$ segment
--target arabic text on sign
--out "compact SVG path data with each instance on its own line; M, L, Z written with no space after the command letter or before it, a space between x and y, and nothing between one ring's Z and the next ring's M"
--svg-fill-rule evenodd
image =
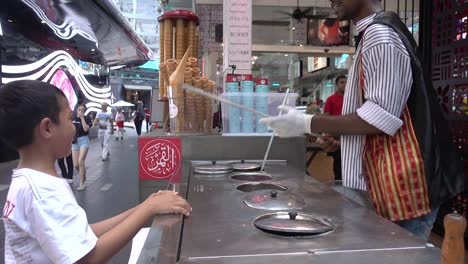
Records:
M175 150L170 146L162 143L158 143L146 149L144 154L144 158L147 162L147 171L154 172L158 174L166 174L172 171L176 166L174 158L175 154Z

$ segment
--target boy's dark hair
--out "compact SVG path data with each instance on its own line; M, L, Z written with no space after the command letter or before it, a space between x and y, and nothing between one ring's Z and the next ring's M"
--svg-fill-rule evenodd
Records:
M17 149L28 145L33 142L33 131L43 118L49 118L55 123L59 123L59 116L60 108L58 98L61 97L66 98L64 94L61 90L50 84L43 82L32 80L22 80L9 83L0 88L0 138L13 147Z
M335 80L335 84L337 85L341 79L347 79L347 76L343 75L338 76Z

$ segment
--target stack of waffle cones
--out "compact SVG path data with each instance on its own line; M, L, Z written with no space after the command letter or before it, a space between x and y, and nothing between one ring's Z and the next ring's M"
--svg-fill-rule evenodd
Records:
M170 84L172 90L169 94L171 100L178 110L178 113L174 120L174 124L173 131L178 133L185 132L193 132L197 133L202 132L207 133L211 132L212 122L212 100L191 92L184 92L182 85L184 83L191 84L196 87L200 88L209 93L214 93L215 82L199 76L200 68L198 68L198 60L193 57L187 58L191 49L189 47L181 60L169 59L160 65L160 73L167 78L167 84Z
M165 60L172 58L173 58L173 24L172 20L165 20L164 23L164 55Z
M177 19L176 22L176 59L181 59L186 51L186 45L185 38L186 34L185 25L185 21L182 19Z
M159 65L159 85L160 83L159 96L161 98L163 98L167 97L167 93L168 75L169 77L168 73L167 64L164 62Z
M168 64L168 71L169 73L176 63L177 65L176 69L170 74L169 81L172 88L172 99L174 103L178 109L178 113L176 117L175 131L179 133L181 132L185 132L185 123L186 125L185 118L185 95L182 86L185 81L185 75L189 80L190 76L185 74L186 66L189 54L188 49L182 59L178 63L174 60L169 60L165 62ZM189 72L186 73L189 74Z
M210 133L212 129L213 125L213 118L212 107L213 107L211 98L206 97L204 98L205 108L205 123L206 121L205 127L205 131L206 133ZM214 93L215 86L215 82L211 80L208 80L207 82L203 84L203 90L209 93Z
M189 54L193 57L197 57L197 53L196 55L195 50L197 47L195 46L196 36L195 34L196 30L196 23L193 21L188 21L187 24L187 39L186 44L187 42L187 47L190 47Z
M196 94L187 91L185 100L186 106L186 115L188 123L187 122L186 127L189 132L198 132L198 125L196 119ZM196 67L198 61L196 58L190 57L188 60L184 74L185 78L185 83L194 84L194 79L198 76L198 72L194 72L194 67ZM192 49L189 49L189 53L190 51Z
M203 114L204 112L204 105L203 97L197 94L192 96L191 101L194 102L194 108L190 110L194 110L194 113L197 119L193 120L194 124L193 127L195 131L193 132L199 132L203 131L202 126L203 128L204 118ZM196 87L202 87L203 85L202 79L199 77L195 77L193 80L193 85Z

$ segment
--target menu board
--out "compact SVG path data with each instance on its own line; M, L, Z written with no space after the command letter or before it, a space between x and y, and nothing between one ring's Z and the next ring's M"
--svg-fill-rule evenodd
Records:
M307 65L308 72L312 72L325 68L329 66L329 61L327 57L308 57L308 67Z
M224 67L227 68L231 65L236 65L237 72L247 74L251 72L251 57L252 35L252 0L223 0L223 15L224 13L223 23Z

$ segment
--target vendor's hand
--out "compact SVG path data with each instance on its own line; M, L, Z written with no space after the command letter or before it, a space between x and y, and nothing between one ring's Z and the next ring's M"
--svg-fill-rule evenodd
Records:
M160 191L157 193L153 193L146 199L144 203L147 208L154 214L162 214L179 213L189 216L192 209L186 200L179 196L177 192L169 191Z
M340 148L340 141L334 139L331 135L325 134L324 133L322 138L317 138L316 142L320 145L322 149L323 149L327 152L335 152L339 150Z
M281 106L277 108L283 111L283 115L275 117L262 118L259 122L268 126L273 129L276 134L281 137L293 137L302 135L306 133L310 128L305 127L308 125L310 126L310 118L308 123L307 120L307 116L312 117L309 115L307 115L288 106Z

